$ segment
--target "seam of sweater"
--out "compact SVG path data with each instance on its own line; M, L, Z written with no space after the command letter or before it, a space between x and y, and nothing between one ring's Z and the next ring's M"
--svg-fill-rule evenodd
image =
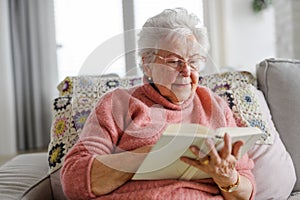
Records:
M86 177L89 177L86 179L87 189L88 194L91 198L95 198L97 196L93 194L91 186L91 170L92 164L94 160L96 157L96 155L93 155L89 160L89 162L87 166Z

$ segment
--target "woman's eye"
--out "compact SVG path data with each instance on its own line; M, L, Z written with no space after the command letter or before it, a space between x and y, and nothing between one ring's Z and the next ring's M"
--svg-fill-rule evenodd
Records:
M191 64L199 64L199 60L192 60L188 62Z
M198 66L192 65L191 64L191 69L195 71L198 71L199 70Z
M170 64L175 65L180 64L180 60L167 60L167 64Z

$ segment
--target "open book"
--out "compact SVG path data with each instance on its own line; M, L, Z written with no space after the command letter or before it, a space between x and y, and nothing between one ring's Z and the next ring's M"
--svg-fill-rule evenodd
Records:
M192 145L197 145L203 153L209 152L205 143L205 139L212 138L215 143L215 147L219 150L223 147L223 137L226 132L231 136L232 144L239 140L245 141L240 151L240 157L242 157L255 143L263 133L261 130L255 127L230 127L220 128L216 130L212 130L199 124L170 124L167 128L158 141L153 147L140 166L132 179L135 180L147 180L170 179L179 179L188 180L209 178L209 175L198 169L185 163L179 159L182 155L196 158L196 156L188 149Z

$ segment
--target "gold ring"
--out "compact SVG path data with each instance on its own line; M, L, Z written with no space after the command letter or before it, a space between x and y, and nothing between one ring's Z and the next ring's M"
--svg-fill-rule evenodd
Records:
M208 165L209 164L209 160L208 159L202 162L199 162L203 165Z

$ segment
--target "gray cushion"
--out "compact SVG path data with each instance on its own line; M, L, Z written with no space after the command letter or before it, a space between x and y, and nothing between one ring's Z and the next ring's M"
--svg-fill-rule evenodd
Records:
M47 153L33 153L29 154L18 155L11 160L4 164L0 169L0 199L10 200L13 199L20 199L23 194L33 185L39 181L43 177L47 174L48 170L47 159Z
M60 181L60 174L61 168L59 168L59 169L50 174L51 185L53 193L53 199L58 200L65 200L67 199L64 194L62 187L62 185Z
M267 101L276 127L279 133L281 138L292 158L294 163L297 176L298 177L300 176L300 156L299 152L300 134L300 67L300 60L269 59L263 61L258 65L257 70L258 88L262 90ZM295 184L294 191L300 191L300 182L298 178Z
M46 176L34 185L28 190L27 190L25 194L23 195L22 200L53 200L53 198L50 181L50 175L48 175Z
M294 192L296 193L292 193L288 199L289 200L300 200L300 192Z

